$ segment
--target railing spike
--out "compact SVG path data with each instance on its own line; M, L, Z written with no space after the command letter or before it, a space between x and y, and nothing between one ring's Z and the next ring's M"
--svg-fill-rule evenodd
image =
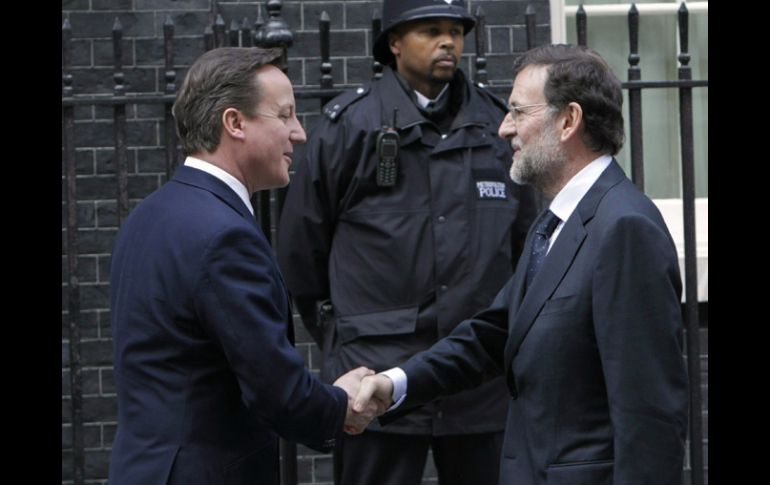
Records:
M381 18L381 14L380 9L373 9L372 20L372 26L371 45L370 52L372 51L375 42L379 36L382 30L381 29L382 23ZM377 60L373 60L372 66L373 76L374 79L380 79L382 76L383 65Z
M679 32L680 48L680 52L678 59L683 67L688 66L690 61L689 48L689 24L688 20L689 16L689 12L685 2L682 2L677 12Z
M72 91L73 77L70 71L71 55L70 55L72 30L68 17L63 21L62 28L62 77L63 85L62 96L67 97L72 96Z
M124 84L125 78L122 69L123 52L122 39L123 30L122 25L118 17L116 17L113 25L112 34L113 45L114 67L114 72L113 77L115 85L114 86L114 93L116 96L120 96L124 94L125 88Z
M331 74L332 70L332 65L330 61L330 17L326 11L322 11L319 21L319 36L321 56L321 62L320 69L321 73L320 82L320 87L324 89L332 88L333 82L333 78ZM326 99L322 99L322 105L328 100Z
M217 14L216 19L214 23L214 38L216 47L221 47L225 45L225 31L226 25L223 18L222 18L221 14Z
M252 40L252 31L248 20L245 16L242 20L240 27L241 35L241 42L243 47L250 47L253 45Z
M476 47L475 74L475 82L480 85L486 85L488 81L488 75L486 67L487 63L486 54L486 34L487 36L486 27L485 14L482 7L478 6L475 13L476 21L475 33Z
M228 33L229 41L229 46L240 46L240 28L238 22L234 19L232 19Z
M536 12L534 7L529 3L525 11L526 40L527 50L532 49L536 44Z
M577 39L578 45L587 46L587 15L582 3L580 3L576 15L576 21Z
M211 25L207 25L204 29L204 50L208 51L214 48L214 33L213 29Z

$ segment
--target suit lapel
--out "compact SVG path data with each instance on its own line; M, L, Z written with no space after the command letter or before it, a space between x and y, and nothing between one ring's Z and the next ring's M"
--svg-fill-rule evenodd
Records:
M532 223L523 247L524 251L521 256L518 263L513 277L514 281L510 290L511 293L509 298L510 304L508 318L508 335L504 352L504 358L505 368L508 369L513 356L513 349L511 336L513 332L515 318L522 303L524 292L525 279L531 253L531 240L533 236L534 229L543 213Z
M517 313L522 301L524 294L525 281L527 270L531 256L532 246L532 239L534 236L534 229L539 223L542 217L544 217L546 211L544 209L531 225L523 247L524 249L517 265L514 277L514 284L512 290L511 300L512 304L510 315Z
M519 291L520 304L512 320L505 351L506 361L506 367L518 351L519 346L531 327L544 304L553 293L571 265L586 236L586 231L581 220L572 215L565 224L525 295L521 298L520 294L523 290L523 283L515 290Z
M595 214L599 203L609 189L627 177L614 159L582 199L565 224L542 264L528 291L524 295L524 278L529 260L529 254L523 256L516 272L516 283L513 288L512 303L509 315L509 334L505 349L504 360L505 367L510 373L512 360L518 352L520 346L536 319L541 309L554 292L572 264L587 235L586 226ZM527 253L531 248L532 227L525 246Z

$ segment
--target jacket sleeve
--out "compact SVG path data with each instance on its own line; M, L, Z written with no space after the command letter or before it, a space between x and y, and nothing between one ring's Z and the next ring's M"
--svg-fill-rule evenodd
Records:
M269 245L255 236L256 228L249 227L225 230L215 237L205 252L201 272L196 287L196 311L204 328L212 340L220 345L237 380L245 407L260 421L285 438L321 450L327 450L341 433L347 408L347 395L342 389L321 383L305 366L302 358L291 345L287 336L288 307L285 293Z
M594 327L609 401L610 415L614 432L614 485L643 484L680 484L688 412L687 376L682 352L681 283L675 248L667 233L649 218L635 215L622 218L606 232L601 245L601 255L593 276L593 295Z
M490 306L459 325L447 336L436 343L429 349L414 356L401 366L407 376L407 396L402 406L406 408L426 403L439 397L474 388L491 378L503 374L504 349L508 334L508 311L513 278L510 279L499 292Z
M322 118L305 147L305 154L298 162L288 190L279 224L278 237L278 260L287 285L294 299L305 326L316 342L320 344L322 335L316 312L316 302L329 298L328 264L335 222L336 204L339 196L337 175L328 164L342 156L339 143L335 143L339 129L334 129L328 120Z

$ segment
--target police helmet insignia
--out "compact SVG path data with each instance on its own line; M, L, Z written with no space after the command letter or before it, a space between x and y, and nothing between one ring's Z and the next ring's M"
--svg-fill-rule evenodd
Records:
M464 25L464 33L466 34L471 31L475 24L475 18L468 13L466 4L464 0L384 0L382 10L382 31L374 42L373 55L376 60L385 65L393 63L394 58L389 48L388 41L389 33L397 26L410 21L431 18L446 18L460 20Z

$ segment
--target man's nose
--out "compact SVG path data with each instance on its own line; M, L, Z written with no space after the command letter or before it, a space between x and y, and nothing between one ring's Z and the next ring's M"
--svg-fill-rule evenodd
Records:
M500 125L498 131L498 137L505 139L512 138L516 133L516 126L514 121L510 112L505 116Z
M306 137L306 133L300 122L295 118L295 126L292 126L290 134L290 141L294 144L298 144L305 143L307 138Z
M440 42L440 47L449 50L455 50L455 44L453 36L448 32L446 32L441 35Z

